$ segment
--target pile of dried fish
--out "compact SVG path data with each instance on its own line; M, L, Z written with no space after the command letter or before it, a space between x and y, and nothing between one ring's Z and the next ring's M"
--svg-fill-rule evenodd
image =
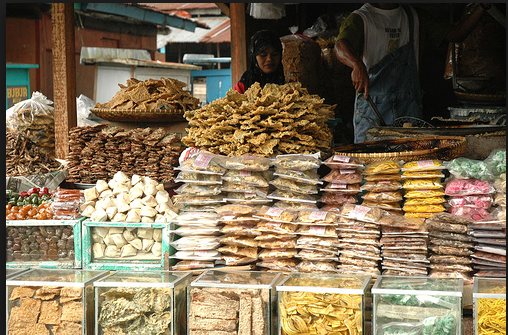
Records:
M289 83L284 85L266 84L262 89L258 83L254 83L243 95L230 89L224 98L218 99L199 109L187 111L184 116L189 122L188 136L182 138L183 143L188 146L193 146L204 149L213 153L231 156L238 156L246 154L255 154L267 157L283 154L294 153L314 153L318 151L329 152L332 138L332 133L325 122L334 117L335 105L326 105L323 99L316 95L312 95L298 83Z
M176 134L167 132L164 128L138 128L127 131L121 128L101 124L93 126L74 127L69 132L70 151L67 158L68 162L69 174L68 182L79 183L94 183L101 179L106 180L112 178L117 171L124 171L130 177L135 174L147 176L161 183L173 182L175 174L174 167L178 165L178 158L184 147Z
M167 330L171 322L172 315L171 306L172 288L129 288L113 288L101 294L105 299L101 304L101 309L98 321L102 328L103 334L151 334L155 335L168 333Z
M61 170L65 167L62 164L41 151L38 146L27 137L20 133L14 133L6 132L6 177L17 176L24 176L48 173Z

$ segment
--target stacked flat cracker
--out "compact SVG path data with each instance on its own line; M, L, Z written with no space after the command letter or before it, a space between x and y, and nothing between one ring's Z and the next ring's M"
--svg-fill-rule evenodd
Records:
M188 85L176 79L168 78L161 78L160 80L150 79L143 81L133 78L127 79L127 86L119 84L120 88L110 101L104 104L97 103L94 108L115 109L123 109L150 110L158 109L167 110L188 110L197 109L200 100L192 96L189 91L183 89Z
M331 132L325 122L334 116L335 105L328 105L323 103L323 99L316 95L310 95L306 89L301 87L299 82L282 85L266 84L262 89L258 82L254 84L243 94L230 89L224 98L218 99L199 109L186 111L183 116L189 121L188 135L181 139L185 145L198 147L214 153L230 156L239 156L245 154L255 154L267 157L281 154L296 153L314 153L318 151L329 152L332 138Z

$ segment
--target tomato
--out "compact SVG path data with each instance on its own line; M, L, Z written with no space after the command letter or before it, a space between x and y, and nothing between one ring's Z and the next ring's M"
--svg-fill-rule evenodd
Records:
M22 198L29 196L28 192L24 191L23 191L19 193L19 197Z
M32 194L36 193L38 194L40 190L40 188L36 187L32 187L34 188L30 188L28 191L28 195L32 195Z
M42 197L44 195L49 195L50 193L49 194L49 189L46 187L42 187L39 192L38 194Z

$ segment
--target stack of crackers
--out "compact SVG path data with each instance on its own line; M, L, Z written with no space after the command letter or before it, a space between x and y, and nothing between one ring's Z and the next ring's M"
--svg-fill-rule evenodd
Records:
M69 131L70 152L67 158L69 173L68 182L77 183L96 183L98 179L107 180L112 179L116 172L122 171L130 177L134 174L148 177L160 183L166 183L173 182L175 174L174 167L178 165L178 158L184 148L176 134L168 132L162 128L138 128L127 131L119 127L103 125L75 127Z
M283 85L271 84L266 84L262 89L257 81L243 95L231 89L227 92L226 97L218 99L198 109L185 112L184 116L189 122L188 135L181 140L185 145L198 147L216 154L221 154L229 156L238 156L246 154L255 154L267 157L281 154L298 153L314 153L318 151L329 153L332 138L332 134L325 122L334 117L334 105L323 104L324 99L316 95L311 95L297 82Z
M102 109L114 109L125 110L132 109L146 111L159 109L162 110L180 110L184 111L198 108L199 100L191 95L189 91L183 89L188 85L176 79L168 78L161 78L160 80L150 79L143 81L133 78L127 79L127 86L119 84L120 89L113 97L110 101L104 104L96 103L95 108Z

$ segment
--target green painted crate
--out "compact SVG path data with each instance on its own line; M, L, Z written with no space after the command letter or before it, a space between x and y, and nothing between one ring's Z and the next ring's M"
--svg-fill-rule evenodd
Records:
M115 222L91 222L89 219L82 222L82 248L83 268L98 270L126 270L135 271L158 270L168 270L174 261L168 257L174 255L175 249L169 245L174 240L174 234L169 232L174 229L174 225L169 223L137 223ZM120 238L117 236L111 237L107 237L111 228L116 230L115 234L109 234L110 236L119 234L125 236L123 232L128 231L134 231L136 235L140 230L146 230L146 228L161 229L161 256L150 255L149 252L134 256L120 257L121 253L116 256L118 249L118 243L115 250L112 245L109 256L105 255L106 249L102 250L103 255L95 257L95 254L100 255L97 249L94 252L94 244L97 243L107 245L112 240L105 241L108 239ZM109 231L103 236L101 236L106 230ZM121 248L119 252L124 252ZM112 258L111 254L116 254ZM122 229L122 233L118 232ZM135 245L127 242L127 244Z
M33 236L27 236L26 232L22 235L21 240L30 239L30 250L11 251L7 244L6 268L37 268L60 269L80 269L82 266L82 252L81 223L85 218L84 217L74 220L12 220L6 221L6 240L9 245L9 234L21 229L26 230L51 231L55 232L56 229L65 229L65 227L71 228L73 241L67 243L64 249L72 250L75 256L66 256L62 253L48 257L49 245L45 256L43 249L39 246L37 241L33 242ZM61 243L62 238L55 238L53 242ZM50 242L44 241L47 245ZM35 235L31 233L27 235Z

